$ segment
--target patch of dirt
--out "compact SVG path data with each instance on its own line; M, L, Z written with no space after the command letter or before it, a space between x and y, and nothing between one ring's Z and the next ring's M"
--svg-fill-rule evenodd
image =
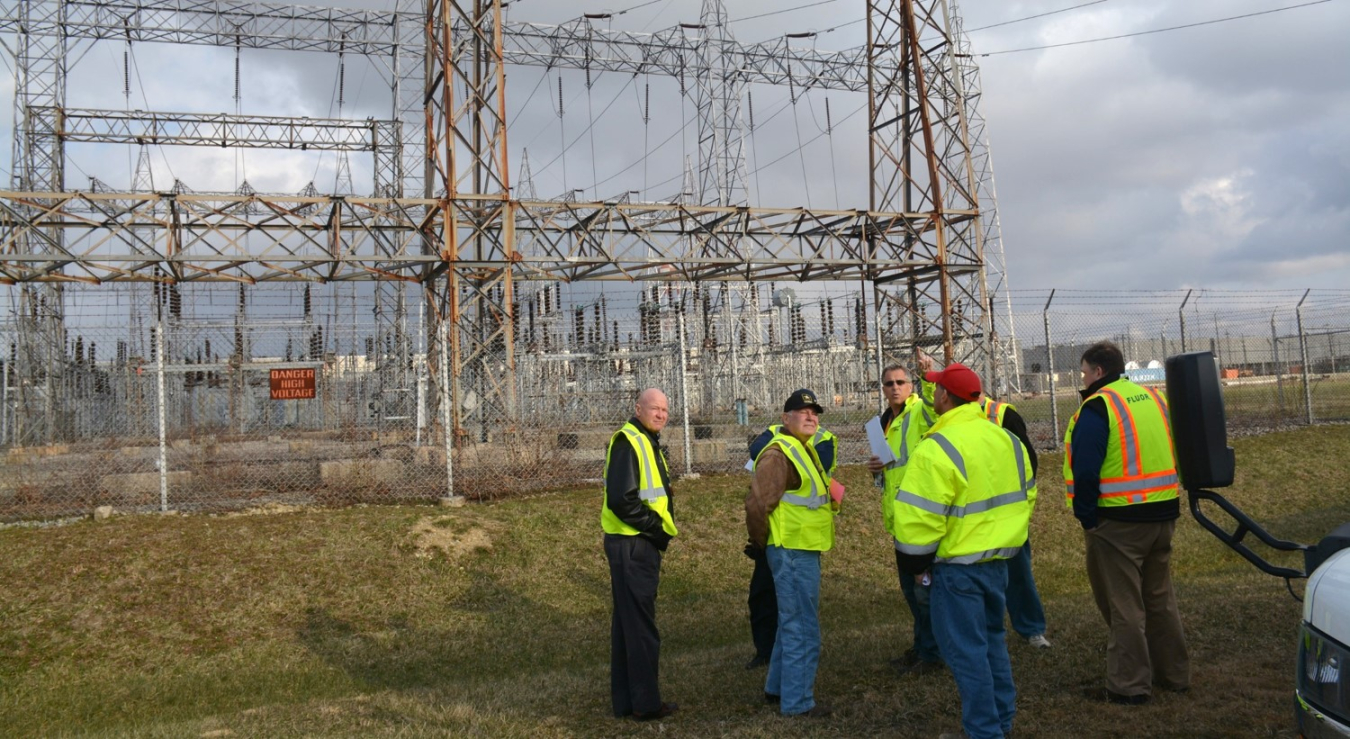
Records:
M222 516L228 518L243 516L266 515L272 515L301 512L307 509L302 506L290 505L278 503L269 503L264 505L233 512L226 513Z
M472 526L463 531L457 531L453 524L454 518L450 516L441 517L424 517L413 526L410 532L416 557L431 559L438 551L450 559L455 559L477 550L492 550L492 541L488 530L479 526Z

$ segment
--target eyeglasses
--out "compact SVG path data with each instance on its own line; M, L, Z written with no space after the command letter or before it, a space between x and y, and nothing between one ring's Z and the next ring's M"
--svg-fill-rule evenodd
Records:
M910 384L910 380L887 380L882 383L884 387L890 387L900 385Z

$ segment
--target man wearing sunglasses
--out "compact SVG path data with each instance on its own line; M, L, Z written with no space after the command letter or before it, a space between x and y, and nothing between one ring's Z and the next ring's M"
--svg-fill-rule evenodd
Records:
M903 365L890 365L883 370L881 388L887 407L880 419L895 461L887 465L874 455L868 462L868 469L876 476L881 476L883 517L887 531L894 534L891 500L900 489L910 455L934 421L934 413L931 405L932 387L923 388L928 392L915 392L914 376ZM927 585L901 567L899 553L897 549L897 569L903 597L913 617L913 645L900 656L889 662L900 674L925 674L941 669L942 663L937 643L932 630ZM933 361L930 356L921 353L918 366L925 372L932 369Z

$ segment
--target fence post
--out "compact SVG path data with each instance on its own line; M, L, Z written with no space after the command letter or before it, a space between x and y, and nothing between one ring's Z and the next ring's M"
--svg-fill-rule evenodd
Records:
M440 403L442 411L444 451L447 487L444 502L454 503L462 501L455 491L452 450L453 446L453 433L449 377L448 322L445 316L441 316L439 329L440 377Z
M1310 288L1296 306L1296 319L1299 336L1299 342L1302 366L1301 370L1305 404L1305 414L1306 422L1311 426L1314 422L1309 375L1309 365L1306 336L1303 325L1302 314L1302 305L1310 293Z
M677 314L678 335L679 370L681 402L683 421L685 464L685 475L692 475L692 445L690 429L686 357L685 326L683 307L683 305Z
M1281 366L1279 351L1279 340L1277 335L1275 318L1277 311L1272 311L1271 321L1270 321L1274 367L1275 369L1277 385L1277 395L1281 414L1282 416L1286 404L1283 383L1284 367Z
M1188 291L1179 309L1180 331L1181 350L1183 354L1188 351L1187 343L1186 324L1184 313L1184 309L1193 292L1193 289Z
M1051 435L1052 443L1051 449L1058 448L1059 441L1058 436L1058 411L1057 406L1053 348L1051 342L1049 311L1055 292L1053 288L1043 311L1043 318L1047 356L1047 372L1051 414L1052 431Z
M158 419L159 453L158 460L160 496L160 512L168 512L168 487L166 414L165 335L162 316L156 325L156 344Z
M4 361L3 372L0 376L2 380L2 384L0 384L0 445L8 444L9 439L9 404L8 400L9 388L9 380L11 369L11 361Z
M882 293L873 280L871 302L873 307L875 335L873 356L876 372L876 386L880 385L885 364L883 340L884 332L882 324ZM875 395L878 402L879 414L883 413L887 407L887 401L883 394L876 391ZM915 337L911 336L911 340L914 358L918 357L917 343L913 341ZM864 321L866 318L866 303L864 301L862 310Z

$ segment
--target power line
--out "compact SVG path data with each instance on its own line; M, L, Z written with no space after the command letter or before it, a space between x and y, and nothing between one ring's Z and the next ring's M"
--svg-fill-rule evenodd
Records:
M1327 3L1331 0L1315 0L1300 4L1250 13L1169 27L1136 32L1105 37L1031 47L1020 48L974 54L972 56L985 57L997 55L1066 47L1154 34L1215 24L1229 21L1249 18Z
M609 15L621 15L637 9L658 3L664 0L648 0L648 1L637 4L622 10L613 11L609 11Z
M736 19L729 20L728 24L776 15L789 12L838 2L838 0L819 0L816 2L800 5Z
M974 32L1013 24L1066 12L1106 2L1108 0L1093 0L1092 2L1088 2L1061 9L1038 14L1016 19L992 24L971 29L966 29L966 33Z

